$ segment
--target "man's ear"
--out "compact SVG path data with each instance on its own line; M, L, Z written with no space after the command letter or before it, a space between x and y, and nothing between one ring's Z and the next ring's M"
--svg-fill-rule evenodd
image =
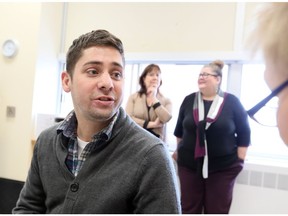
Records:
M63 90L68 93L69 92L72 90L70 89L71 83L71 77L67 71L63 71L61 75L62 85Z

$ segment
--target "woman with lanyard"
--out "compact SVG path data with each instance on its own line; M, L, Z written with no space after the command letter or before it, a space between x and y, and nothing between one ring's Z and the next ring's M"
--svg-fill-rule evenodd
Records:
M224 65L223 61L217 60L203 67L199 75L198 83L199 91L186 96L181 105L178 118L174 132L178 145L172 157L177 161L181 190L181 194L182 212L193 214L199 213L216 214L228 214L231 205L233 189L236 177L242 169L247 149L250 143L250 128L248 123L247 114L237 97L231 94L221 91L220 87L222 78L222 69Z

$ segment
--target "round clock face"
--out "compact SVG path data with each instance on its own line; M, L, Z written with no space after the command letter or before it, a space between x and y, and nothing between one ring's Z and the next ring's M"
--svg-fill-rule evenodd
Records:
M17 49L17 43L15 41L11 40L6 40L3 44L2 48L2 52L5 57L12 57L16 55L18 47Z

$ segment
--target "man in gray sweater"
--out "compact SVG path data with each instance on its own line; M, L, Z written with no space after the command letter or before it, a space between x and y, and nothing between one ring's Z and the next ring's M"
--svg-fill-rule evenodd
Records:
M179 194L175 170L170 155L162 141L138 126L125 112L120 106L123 100L125 60L123 46L121 40L105 30L97 30L85 34L74 40L68 51L66 61L66 69L61 76L64 92L71 92L74 108L63 121L42 132L36 143L29 173L13 213L48 213L59 214L63 213L72 214L82 213L89 214L119 213L170 214L177 214L181 213Z

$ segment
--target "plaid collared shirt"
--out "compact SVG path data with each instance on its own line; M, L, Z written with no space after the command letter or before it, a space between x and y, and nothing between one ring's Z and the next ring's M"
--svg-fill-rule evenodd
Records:
M110 139L112 132L113 127L116 120L119 112L117 112L110 123L107 127L103 129L92 137L92 141L86 145L81 154L79 158L78 157L78 152L77 129L77 119L74 111L71 111L64 120L62 124L60 124L57 130L59 131L63 131L63 135L69 138L68 147L68 152L65 163L68 168L74 175L75 176L77 176L85 161L89 154L96 149L104 144Z

